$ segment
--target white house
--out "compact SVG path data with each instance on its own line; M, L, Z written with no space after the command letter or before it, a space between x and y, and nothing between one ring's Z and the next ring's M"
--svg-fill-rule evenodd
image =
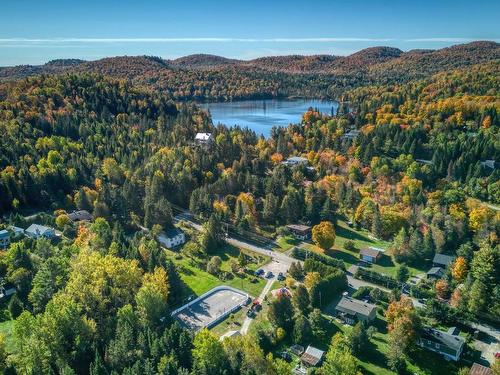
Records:
M173 228L161 233L158 237L158 241L163 245L168 248L173 248L182 244L186 242L186 240L185 235L183 231L177 228Z
M290 157L284 161L282 163L289 166L303 165L307 165L308 163L309 162L307 158L302 157L298 156L292 156L294 157Z
M195 137L195 142L197 142L199 144L208 144L212 142L213 141L213 137L211 133L197 133Z
M442 331L428 327L424 327L416 343L423 348L441 354L447 360L458 361L462 352L465 342L464 338L456 334L455 330L453 327L447 332Z
M53 238L55 235L55 230L52 228L45 226L37 224L32 224L25 230L25 234L26 236L34 239L38 239L42 237L49 239Z

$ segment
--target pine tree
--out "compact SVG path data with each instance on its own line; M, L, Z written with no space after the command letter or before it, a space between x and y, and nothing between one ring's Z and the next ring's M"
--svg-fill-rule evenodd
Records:
M373 235L377 238L381 238L382 234L382 224L380 214L379 206L375 205L372 222L371 231Z

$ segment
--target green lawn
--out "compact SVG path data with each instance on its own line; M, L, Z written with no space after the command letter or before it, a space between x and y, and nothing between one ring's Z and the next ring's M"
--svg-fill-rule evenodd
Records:
M370 232L363 230L357 230L348 226L346 222L339 219L336 228L336 237L334 247L325 254L334 258L342 260L346 265L346 269L359 262L359 249L370 246L386 250L381 258L377 263L370 266L369 269L379 273L391 276L395 276L398 264L392 258L388 249L390 243L386 241L372 238ZM408 266L411 276L421 273L425 273L428 269L424 266L420 269ZM345 249L345 242L349 240L354 241L356 251L350 251ZM313 244L309 244L305 246L310 250L324 252Z
M169 258L177 265L181 278L187 287L186 296L194 294L200 295L219 285L226 285L240 289L248 293L253 296L258 296L266 283L264 279L260 278L256 278L249 274L245 274L243 277L235 276L232 279L222 280L200 268L200 262L189 258L178 253L169 250L165 250ZM222 261L221 269L224 271L230 271L230 267L229 263L231 259L236 259L239 254L239 249L227 245L215 254L221 257ZM251 272L269 261L269 257L260 256L256 257L257 263L248 264L247 267Z
M246 317L247 308L242 308L212 328L211 327L211 331L218 336L221 336L229 331L239 331Z
M13 325L14 321L12 320L8 320L10 321L5 321L0 323L0 334L1 334L5 337L6 345L6 349L8 353L13 353L15 350L15 343L13 335Z
M273 249L280 252L288 251L289 250L300 243L301 242L293 237L293 236L290 235L286 236L279 236L276 241L276 244L279 245Z

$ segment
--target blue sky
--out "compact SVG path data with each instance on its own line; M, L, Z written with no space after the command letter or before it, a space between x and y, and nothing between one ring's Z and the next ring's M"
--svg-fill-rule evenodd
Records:
M0 66L23 64L40 64L56 58L78 58L93 60L108 56L125 55L150 55L173 58L193 53L210 53L236 58L248 59L268 55L299 54L316 54L321 53L345 55L370 46L388 45L407 50L418 48L437 48L475 40L500 40L498 17L500 13L500 1L424 0L344 0L286 1L278 0L256 1L142 0L101 1L91 0L15 0L3 2L0 8Z

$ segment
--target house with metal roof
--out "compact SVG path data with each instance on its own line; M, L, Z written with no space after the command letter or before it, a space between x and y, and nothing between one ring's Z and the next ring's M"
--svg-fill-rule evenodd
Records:
M308 159L303 157L297 156L293 156L288 158L284 161L282 163L289 166L303 165L307 165L309 163Z
M305 366L309 367L313 367L318 366L321 362L325 353L325 352L309 345L301 357L301 361Z
M335 308L335 312L338 318L342 320L346 323L352 325L359 321L363 322L368 323L374 320L376 316L376 305L375 305L359 300L347 296L343 296Z
M195 137L195 142L199 144L209 144L213 142L213 138L212 133L203 133L199 132L201 133L197 133Z
M360 259L366 262L372 263L376 263L380 258L382 255L382 251L373 247L368 247L360 250L359 255Z
M163 232L158 236L158 240L161 244L170 249L183 244L186 242L185 234L181 229L174 227Z
M435 254L434 258L433 259L433 267L437 267L446 268L454 261L455 257L449 255L441 254Z
M432 267L427 273L427 278L430 279L436 279L434 280L440 279L444 276L445 272L445 270L441 267Z
M93 220L93 216L88 211L84 210L80 210L78 211L74 211L67 215L72 222L85 221L91 221Z
M458 361L465 345L465 338L458 335L454 327L447 332L428 327L424 327L420 333L420 336L417 340L417 344L421 347L443 355L445 359L449 360Z
M43 237L49 239L55 237L55 229L45 226L37 224L32 224L25 230L25 234L26 236L34 239L38 239Z
M5 230L0 230L0 248L3 249L7 248L9 246L10 242L10 235L9 231Z
M493 375L493 371L491 368L487 367L484 366L474 362L469 372L469 375Z

